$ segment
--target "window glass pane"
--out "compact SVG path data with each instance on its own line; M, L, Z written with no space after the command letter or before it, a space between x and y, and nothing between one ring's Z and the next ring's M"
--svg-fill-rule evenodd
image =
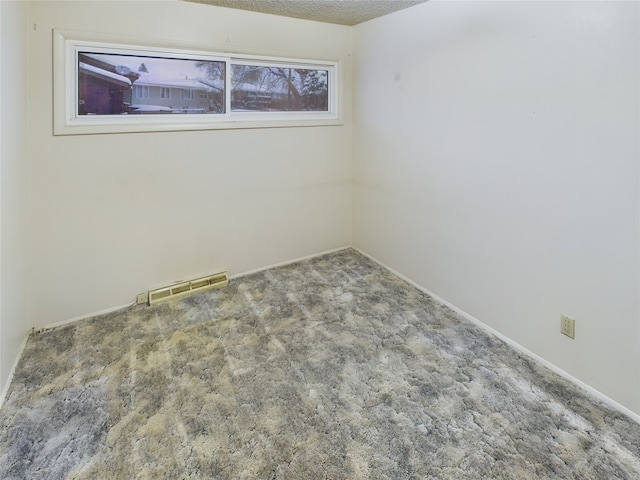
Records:
M225 114L225 61L206 61L186 59L83 52L78 52L78 115L166 114ZM179 89L183 95L171 95L171 89Z
M135 98L140 99L148 99L149 97L149 91L148 86L140 85L136 85L134 86L135 94Z
M230 67L232 71L231 84L231 111L316 111L327 112L329 107L328 82L328 70L294 68L278 66L263 66L234 64Z

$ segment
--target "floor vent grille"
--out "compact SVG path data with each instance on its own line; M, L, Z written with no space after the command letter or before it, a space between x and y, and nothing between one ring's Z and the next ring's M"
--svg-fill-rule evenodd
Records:
M151 290L148 293L148 304L152 305L160 302L182 298L195 293L218 288L228 285L228 279L227 272L223 271L212 275L192 280L176 283L172 285Z

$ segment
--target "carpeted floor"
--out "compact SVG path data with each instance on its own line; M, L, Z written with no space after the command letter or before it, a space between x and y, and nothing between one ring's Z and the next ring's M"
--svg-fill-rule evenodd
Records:
M343 251L236 279L223 289L152 307L139 306L30 336L0 416L0 478L9 479L325 479L640 479L640 425L597 401L558 376L506 346L353 250Z

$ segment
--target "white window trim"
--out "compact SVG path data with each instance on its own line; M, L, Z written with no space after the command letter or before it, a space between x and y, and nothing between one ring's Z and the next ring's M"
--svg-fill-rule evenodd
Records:
M342 125L343 83L342 61L308 60L234 53L230 55L212 52L193 46L173 48L163 46L167 42L156 40L145 40L143 47L138 41L126 41L104 35L54 30L54 122L53 135L99 134L108 133L194 130ZM223 61L227 62L226 81L226 114L136 115L78 115L77 110L77 55L79 51L115 52L132 55L142 54L213 61ZM230 94L231 63L237 63L276 64L287 67L329 70L329 108L327 112L306 111L302 112L231 112Z
M148 99L149 97L149 87L146 85L135 85L135 98Z

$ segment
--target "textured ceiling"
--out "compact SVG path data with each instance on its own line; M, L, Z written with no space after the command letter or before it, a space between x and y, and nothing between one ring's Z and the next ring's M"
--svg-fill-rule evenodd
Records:
M418 4L423 3L428 0L185 0L193 2L270 14L344 25L354 25Z

